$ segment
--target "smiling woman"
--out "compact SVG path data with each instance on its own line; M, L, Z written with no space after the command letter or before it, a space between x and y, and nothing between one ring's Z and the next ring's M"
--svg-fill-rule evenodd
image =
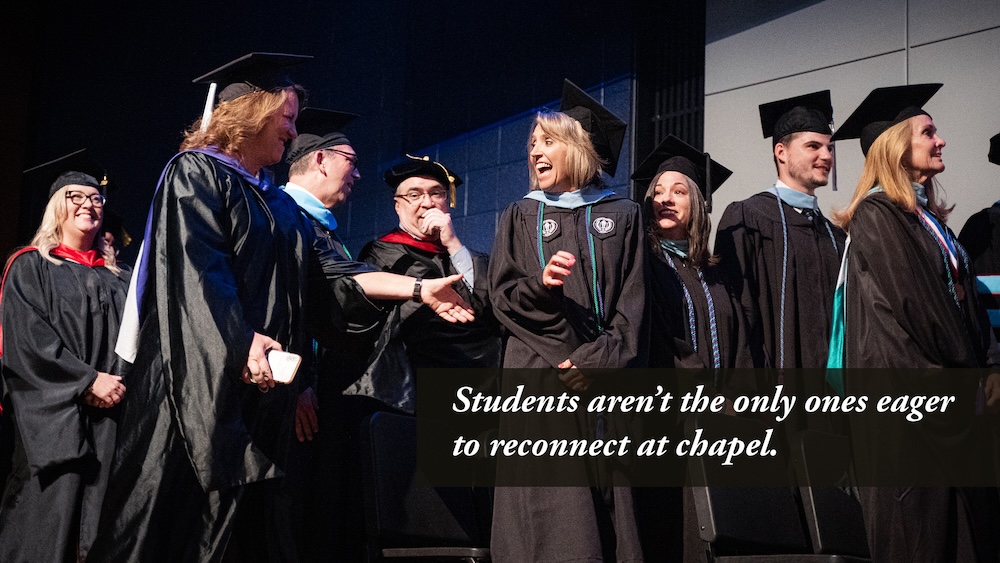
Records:
M603 187L601 169L613 175L624 133L624 123L570 82L564 84L562 111L537 114L528 141L528 165L532 188L524 198L507 206L499 222L489 270L490 295L497 317L508 331L503 361L503 368L543 368L532 370L506 370L501 380L504 395L513 395L521 385L525 394L558 396L564 392L584 399L601 387L587 375L595 368L644 367L647 310L641 223L638 204ZM631 561L643 560L630 488L530 487L497 487L495 494L491 553L495 561L589 561L608 560ZM499 439L517 441L546 432L588 440L616 438L617 415L577 412L573 416L544 420L559 429L526 427L524 418L501 414ZM517 479L530 471L524 460L503 457L497 464L498 480ZM574 474L555 473L565 483L586 482L587 462L563 465Z
M942 85L920 84L875 89L845 122L833 138L860 138L866 163L850 205L836 216L849 232L837 293L843 324L839 333L844 337L831 343L831 367L844 367L847 395L900 398L901 405L880 398L878 411L907 407L905 397L944 395L958 398L945 412L925 412L919 425L902 417L881 417L874 423L852 425L858 480L880 486L860 488L872 560L911 560L915 554L926 560L960 560L972 553L996 553L996 515L1000 509L994 488L991 496L947 485L958 482L960 470L948 465L948 460L960 459L962 467L991 468L991 438L979 432L975 421L977 386L987 408L1000 408L1000 374L985 376L980 368L1000 367L1000 355L976 291L975 278L967 254L945 223L950 209L938 197L935 177L944 170L942 150L945 145L924 106ZM917 467L941 486L909 489L891 485L907 485L906 479L878 480L883 475L908 475ZM926 368L901 375L856 373L849 368ZM907 522L906 531L888 522Z
M116 265L113 249L99 235L103 217L103 184L91 174L69 168L54 181L41 224L29 246L14 254L7 264L2 292L3 378L13 408L3 416L11 418L15 431L12 471L0 507L0 561L79 561L87 557L96 535L96 527L107 482L106 468L113 456L120 402L125 395L118 360L112 350L124 307L130 269ZM48 165L66 169L75 165L73 154Z
M287 68L310 57L254 52L199 78L220 85L218 104L211 94L207 113L187 130L180 152L166 165L153 198L129 296L133 323L123 330L115 351L130 364L126 370L131 387L123 407L123 433L113 466L98 539L90 559L102 561L217 561L236 548L266 551L266 536L259 528L270 528L278 518L264 507L269 490L261 482L278 477L293 436L294 410L301 380L275 386L265 354L272 348L305 355L311 348L305 329L305 300L313 235L290 196L270 187L266 167L281 161L285 143L296 136L294 123L304 90L286 77ZM244 510L260 523L252 533L234 524Z
M650 181L642 204L649 243L653 312L651 367L727 368L754 367L754 358L745 333L747 326L732 290L724 284L717 258L709 252L708 244L711 222L707 200L733 173L705 154L670 134L638 167L632 177L638 181ZM710 381L717 392L721 392L723 381Z

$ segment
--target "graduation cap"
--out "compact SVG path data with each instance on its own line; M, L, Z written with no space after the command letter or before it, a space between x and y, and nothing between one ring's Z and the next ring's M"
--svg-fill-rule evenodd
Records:
M194 83L206 83L210 84L208 97L206 101L202 122L203 130L207 128L213 107L216 89L220 89L218 97L219 102L231 101L255 91L271 91L294 85L287 73L288 69L313 58L309 55L299 55L279 53L251 52L225 64L193 80Z
M48 185L48 197L50 198L60 189L68 185L85 185L97 188L102 194L106 193L109 183L105 168L84 148L22 171L29 180L39 186Z
M385 182L395 190L403 180L415 176L430 176L449 189L449 195L450 207L454 208L456 204L456 194L455 189L464 182L460 178L441 163L431 160L429 156L418 157L407 154L406 156L409 160L400 163L387 170L384 175Z
M703 195L708 211L712 212L711 195L732 175L732 171L712 159L708 153L699 150L671 134L654 149L637 167L631 178L638 181L651 180L659 174L666 171L680 172L695 181Z
M620 153L624 140L626 126L625 122L620 119L568 79L564 79L560 110L580 123L584 130L589 133L593 146L600 157L607 163L604 167L609 176L614 176L616 171Z
M833 136L832 140L860 138L862 152L866 157L873 142L890 127L917 115L929 115L921 108L942 87L941 83L929 83L878 88L874 89L848 118Z
M308 154L315 151L339 145L351 145L350 141L341 131L344 127L359 116L357 114L321 108L308 107L300 111L295 125L299 136L291 141L286 157L286 163L291 164Z
M988 155L989 162L1000 165L1000 133L996 134L990 140L990 147Z
M762 104L759 107L762 129L764 138L771 137L773 146L787 135L798 132L813 132L828 135L832 133L830 126L833 120L833 111L829 89Z

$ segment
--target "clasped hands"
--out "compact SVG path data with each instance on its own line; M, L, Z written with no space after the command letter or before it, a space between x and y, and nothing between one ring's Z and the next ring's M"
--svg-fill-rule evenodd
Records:
M90 406L100 408L109 408L114 406L119 403L123 399L126 388L122 382L122 377L104 372L99 372L92 385L88 388L83 397L83 402Z

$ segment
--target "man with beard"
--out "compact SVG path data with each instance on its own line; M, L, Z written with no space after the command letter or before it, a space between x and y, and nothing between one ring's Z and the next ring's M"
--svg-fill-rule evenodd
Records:
M797 368L822 368L826 366L832 319L833 297L846 234L820 213L815 190L826 185L833 165L833 148L831 141L832 108L829 89L760 105L760 114L764 137L771 137L778 178L773 187L727 207L719 224L715 248L751 325L747 333L761 335L765 366L777 370L776 380L767 383L791 383L782 370ZM791 387L793 391L824 392L822 377L809 379Z
M385 182L395 190L395 209L400 221L399 227L362 248L360 259L383 271L430 279L461 273L464 279L454 287L474 309L476 320L458 328L437 322L420 303L404 303L392 313L374 362L368 371L374 375L380 363L385 363L391 354L396 354L402 343L410 367L414 373L421 368L498 368L500 361L499 326L491 311L486 287L487 255L465 247L456 233L448 209L455 203L455 189L463 181L442 164L427 158L409 158L385 172ZM404 401L396 405L408 411Z

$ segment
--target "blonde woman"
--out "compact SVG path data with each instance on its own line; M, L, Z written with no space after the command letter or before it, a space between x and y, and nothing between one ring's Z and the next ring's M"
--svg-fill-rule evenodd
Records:
M967 255L946 223L950 209L942 200L934 178L945 169L943 150L946 145L930 115L921 108L942 85L921 84L875 89L834 136L839 139L859 137L866 158L862 175L849 206L834 216L850 235L841 273L844 321L842 344L832 343L831 367L845 367L846 394L867 397L947 395L958 401L945 412L927 413L918 424L897 416L852 420L852 438L872 561L997 560L997 488L967 489L953 484L973 483L990 474L989 439L976 431L976 397L982 368L1000 365L989 322L977 300L975 278ZM1000 377L994 375L984 382L981 408L1000 404ZM861 372L859 368L894 368Z
M0 560L7 562L53 561L76 562L86 557L94 540L115 442L118 408L126 390L113 349L125 301L130 270L116 264L114 252L100 235L105 201L102 184L92 174L67 170L52 184L41 224L28 247L20 250L8 261L2 292L2 375L12 408L2 416L10 417L14 427L13 463L0 506ZM52 166L67 165L71 161L56 161Z
M526 394L586 396L594 382L587 369L645 366L645 326L647 315L641 218L638 205L602 186L602 169L613 175L625 124L568 81L563 96L563 111L539 113L533 122L528 143L531 192L507 207L500 220L489 267L490 295L496 315L506 331L502 384L504 394L513 394L520 384ZM641 561L643 557L630 489L617 487L501 487L496 488L492 538L492 557L497 563L529 561ZM600 438L615 434L615 421L586 414L582 407L578 418L556 416L531 423L518 416L500 417L501 437L521 438L550 431L563 437ZM540 477L552 484L586 484L588 468L581 464L564 466L565 471ZM508 477L521 484L537 484L521 464L501 461L497 472L502 484ZM538 368L542 371L515 371L509 368Z

